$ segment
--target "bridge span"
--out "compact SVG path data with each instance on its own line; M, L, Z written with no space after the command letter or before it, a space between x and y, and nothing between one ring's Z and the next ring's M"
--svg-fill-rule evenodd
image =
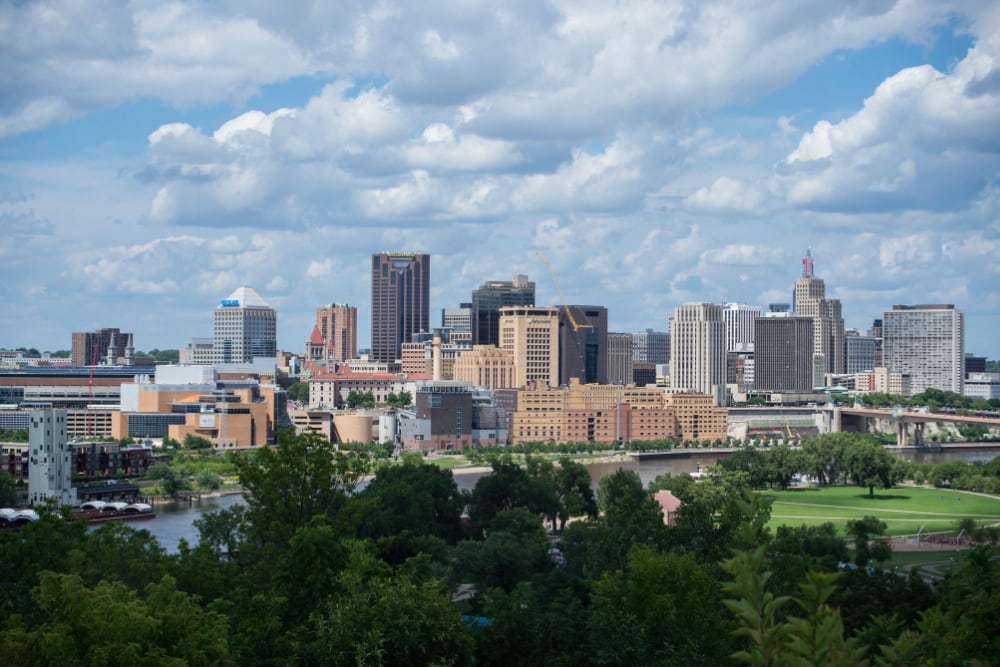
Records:
M898 446L909 446L912 435L912 445L920 446L924 444L924 426L928 423L947 423L969 425L978 425L1000 429L1000 418L986 417L974 415L963 415L952 413L931 412L919 409L895 408L891 409L855 406L825 406L824 410L832 412L830 430L841 431L844 417L871 418L881 419L895 423Z

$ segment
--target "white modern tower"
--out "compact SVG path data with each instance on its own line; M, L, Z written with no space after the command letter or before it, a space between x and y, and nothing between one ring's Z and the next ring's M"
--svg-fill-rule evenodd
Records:
M676 308L670 320L670 350L671 387L677 389L713 395L717 386L725 385L726 379L726 330L722 315L722 309L719 305L708 303L688 303Z
M727 352L748 352L754 350L754 319L761 317L762 309L758 306L734 302L725 304L723 308L723 318L726 324L727 346Z
M894 373L910 374L912 395L931 388L963 394L964 385L964 311L955 309L953 304L941 305L894 305L892 310L884 312L882 331L883 340L882 357L883 365Z

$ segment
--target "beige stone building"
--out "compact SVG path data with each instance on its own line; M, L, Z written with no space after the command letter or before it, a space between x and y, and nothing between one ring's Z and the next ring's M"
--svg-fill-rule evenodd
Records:
M559 309L553 307L512 306L500 308L500 348L508 353L514 359L515 371L514 383L516 387L524 387L535 381L552 386L557 386L559 382Z
M624 387L615 385L581 384L574 377L567 388L545 388L538 385L518 392L518 409L513 413L511 437L513 443L546 441L557 442L596 442L609 443L618 440L658 440L678 437L677 424L673 409L664 406L664 392L657 388Z
M509 352L500 349L492 345L476 345L470 350L462 352L454 362L453 371L454 379L468 382L475 386L491 389L504 389L515 388L516 375L514 359Z
M668 407L673 408L677 422L678 435L683 441L688 442L711 440L727 440L728 409L713 407L713 396L705 394L683 393L669 393L664 395L664 404Z

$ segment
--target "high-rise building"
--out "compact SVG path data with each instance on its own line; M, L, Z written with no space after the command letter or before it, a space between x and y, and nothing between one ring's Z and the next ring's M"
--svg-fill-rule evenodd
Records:
M670 320L670 372L671 385L674 389L709 394L714 393L715 387L726 384L726 331L721 306L709 303L688 303L676 308Z
M471 303L463 303L457 308L446 308L442 309L442 328L454 331L471 331L472 325L472 307Z
M892 372L909 375L913 395L931 388L962 394L964 381L964 312L955 308L953 304L939 305L894 305L891 311L884 311L882 328L883 344L883 365Z
M48 499L53 499L60 505L70 505L76 502L76 489L71 486L73 463L72 449L67 440L67 414L65 410L48 409L29 411L29 447L30 451L29 472L29 502L33 505L41 503Z
M756 319L755 328L754 375L754 389L763 392L809 392L814 388L813 347L814 338L813 329L814 319L805 317L769 317Z
M736 302L723 304L723 318L726 324L727 352L743 352L754 351L754 321L761 316L761 307Z
M500 308L507 306L530 306L535 304L535 283L528 280L527 275L514 275L512 281L488 281L472 292L471 315L471 326L473 334L473 345L499 345L499 330Z
M862 335L858 330L850 330L845 332L846 368L847 374L852 374L872 370L876 367L876 354L878 341L874 336Z
M510 306L500 308L500 349L504 350L513 357L515 366L515 387L520 388L537 381L543 385L555 386L559 384L560 309L552 307Z
M608 309L602 306L568 305L559 310L560 341L559 345L560 363L560 372L559 383L566 386L574 376L583 384L595 383L606 384L608 380L607 364L608 360Z
M323 356L327 362L345 362L357 357L357 308L346 304L336 303L332 303L316 309L316 325L323 348Z
M647 328L644 332L632 332L632 345L633 361L637 363L662 364L670 363L670 335L665 332L657 332Z
M222 300L214 312L213 341L213 363L251 363L255 357L275 357L277 353L276 330L276 312L253 288L244 286L237 289L227 298Z
M103 328L93 332L76 332L72 333L71 352L71 361L74 366L107 365L131 365L134 358L134 349L131 333L122 333L119 328Z
M795 282L793 310L797 316L813 318L814 354L825 357L825 372L840 374L845 372L846 360L844 337L844 323L839 299L826 299L824 280L814 276L814 263L809 249L803 261L803 274Z
M630 333L608 333L608 384L631 384L633 380L632 337Z
M426 254L394 253L372 254L372 273L371 358L378 361L391 362L400 358L401 344L412 341L413 333L430 330L429 314L430 278L430 256Z

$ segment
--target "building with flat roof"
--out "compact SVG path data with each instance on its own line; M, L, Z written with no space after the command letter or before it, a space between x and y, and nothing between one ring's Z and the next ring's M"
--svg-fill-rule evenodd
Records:
M535 283L528 280L528 275L514 275L511 281L487 281L473 291L470 309L470 320L473 344L478 345L491 345L500 346L500 309L509 306L535 306Z
M931 304L927 305L894 305L892 309L884 312L882 330L882 351L883 365L893 372L910 375L912 393L916 394L930 388L964 394L964 312L949 304Z
M676 389L706 394L713 394L714 388L726 384L726 329L720 305L704 303L686 303L676 308L670 320L670 331L671 353L670 370L671 386Z
M76 504L77 494L71 483L74 462L72 449L67 439L65 410L31 410L29 417L29 465L28 500L31 505L39 504L51 499L61 506Z
M627 333L612 333L608 332L608 375L607 382L611 384L633 384L633 378L632 334Z
M665 364L670 362L670 337L668 332L660 332L647 328L644 332L631 332L633 351L633 362L641 364Z
M762 312L761 307L736 302L724 303L722 312L726 327L726 346L727 352L746 352L754 350L754 332L755 320L761 316Z
M754 390L761 392L810 392L814 386L813 343L813 318L801 317L771 317L758 319L755 324L756 340L754 355Z
M515 362L511 354L492 345L474 345L472 349L463 351L454 362L453 371L453 376L455 380L468 382L475 386L490 389L505 389L516 388L516 371Z
M577 378L583 384L597 383L605 385L608 381L608 311L604 306L567 305L559 310L560 339L559 344L559 383L566 386L572 378Z
M412 342L414 333L430 330L430 256L426 254L400 253L379 253L372 255L371 320L371 357L378 361L391 362L400 359L401 343Z
M553 307L509 306L501 308L500 323L500 348L506 352L513 358L515 366L515 386L522 387L536 381L553 386L559 385L559 374L560 324L559 309Z

